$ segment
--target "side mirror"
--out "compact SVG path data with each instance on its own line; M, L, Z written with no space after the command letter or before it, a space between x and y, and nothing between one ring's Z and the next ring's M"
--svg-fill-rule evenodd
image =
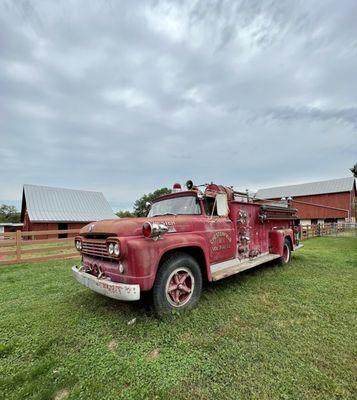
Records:
M150 209L151 207L151 203L150 202L146 202L145 205L147 209Z
M217 215L220 216L228 216L229 211L228 204L227 194L225 193L218 193L216 196Z

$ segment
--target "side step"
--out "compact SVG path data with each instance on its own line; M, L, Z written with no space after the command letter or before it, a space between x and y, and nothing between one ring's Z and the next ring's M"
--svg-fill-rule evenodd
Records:
M230 260L224 262L211 265L212 280L216 281L235 274L254 267L267 262L280 258L280 255L272 254L265 254L252 259L241 261L236 259Z

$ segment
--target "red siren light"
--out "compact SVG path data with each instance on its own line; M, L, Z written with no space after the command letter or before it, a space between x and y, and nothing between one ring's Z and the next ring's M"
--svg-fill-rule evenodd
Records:
M182 190L181 184L179 183L174 183L172 191L174 194L174 192L178 192Z

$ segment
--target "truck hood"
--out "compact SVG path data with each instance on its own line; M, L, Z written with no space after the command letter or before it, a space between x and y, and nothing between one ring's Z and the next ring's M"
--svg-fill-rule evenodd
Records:
M192 216L186 215L179 215L177 216L162 216L147 218L121 218L108 220L104 220L91 223L83 227L80 231L80 235L84 236L97 234L100 235L124 237L127 236L142 236L142 227L145 222L152 222L166 224L169 228L169 232L183 232L192 231L193 225L192 220Z

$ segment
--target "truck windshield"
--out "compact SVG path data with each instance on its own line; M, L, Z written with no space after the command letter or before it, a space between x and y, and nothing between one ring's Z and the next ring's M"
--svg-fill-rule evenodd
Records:
M201 214L201 209L197 198L193 196L182 196L180 197L176 197L163 200L153 203L149 213L147 217L151 217L165 215L197 215Z

